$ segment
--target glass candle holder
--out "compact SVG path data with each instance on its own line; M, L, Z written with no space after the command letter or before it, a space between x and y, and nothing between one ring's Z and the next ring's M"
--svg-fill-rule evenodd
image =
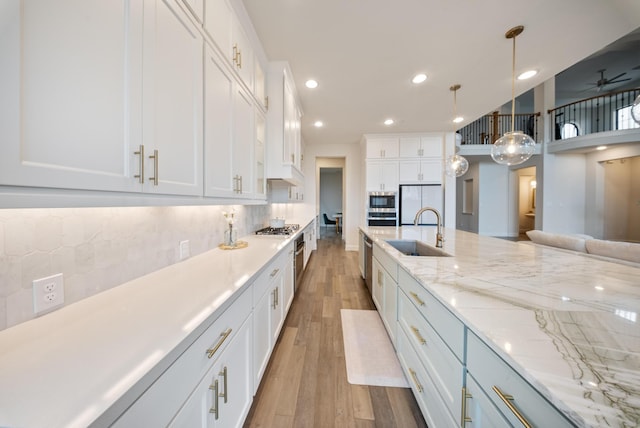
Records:
M224 245L231 247L235 247L237 244L237 230L234 228L232 223L229 223L228 226L227 230L225 230L224 235Z

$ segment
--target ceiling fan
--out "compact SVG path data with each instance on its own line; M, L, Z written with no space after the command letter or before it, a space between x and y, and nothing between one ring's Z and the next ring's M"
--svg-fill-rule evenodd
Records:
M606 78L604 75L605 69L597 70L600 74L600 79L595 82L589 84L594 86L598 92L600 91L607 85L618 83L631 80L630 78L619 79L627 73L625 72L621 73L614 77L610 78Z

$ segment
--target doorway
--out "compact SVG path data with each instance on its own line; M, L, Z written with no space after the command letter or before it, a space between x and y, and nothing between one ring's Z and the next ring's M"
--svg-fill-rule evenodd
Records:
M318 174L318 181L319 185L317 207L318 205L318 216L320 224L320 237L341 235L344 224L343 212L345 212L344 189L344 158L317 158Z
M536 166L523 168L517 171L518 175L518 240L529 240L525 232L535 229L535 224L537 197Z
M604 173L603 229L603 239L631 242L640 242L640 156L603 161Z

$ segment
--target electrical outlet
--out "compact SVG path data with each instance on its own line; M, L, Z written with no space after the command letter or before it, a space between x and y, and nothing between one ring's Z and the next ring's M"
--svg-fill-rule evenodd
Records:
M180 242L179 246L180 260L184 260L190 256L190 249L189 240L185 240Z
M34 313L37 314L44 312L64 304L64 294L63 273L58 274L43 278L38 279L33 281L33 299Z

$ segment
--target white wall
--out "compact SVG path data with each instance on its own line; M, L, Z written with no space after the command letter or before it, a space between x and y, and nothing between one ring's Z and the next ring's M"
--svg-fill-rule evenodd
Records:
M267 205L254 206L201 206L101 208L17 209L0 210L0 330L34 318L32 298L32 280L60 273L64 274L65 306L179 261L179 242L189 239L191 256L208 251L222 242L226 224L222 211L236 210L236 226L241 237L268 224L271 207Z
M509 206L510 194L512 190L510 185L511 175L507 166L500 165L494 162L482 162L479 166L479 200L478 213L479 211L478 233L483 235L496 236L510 236L509 229L509 221L510 213Z
M344 158L344 167L343 172L344 186L343 227L342 235L345 242L345 250L350 251L358 251L358 227L362 213L361 209L363 201L361 178L361 170L363 160L359 143L354 143L307 145L305 149L305 162L303 167L305 176L305 200L304 209L312 211L314 215L319 215L318 172L317 158Z

